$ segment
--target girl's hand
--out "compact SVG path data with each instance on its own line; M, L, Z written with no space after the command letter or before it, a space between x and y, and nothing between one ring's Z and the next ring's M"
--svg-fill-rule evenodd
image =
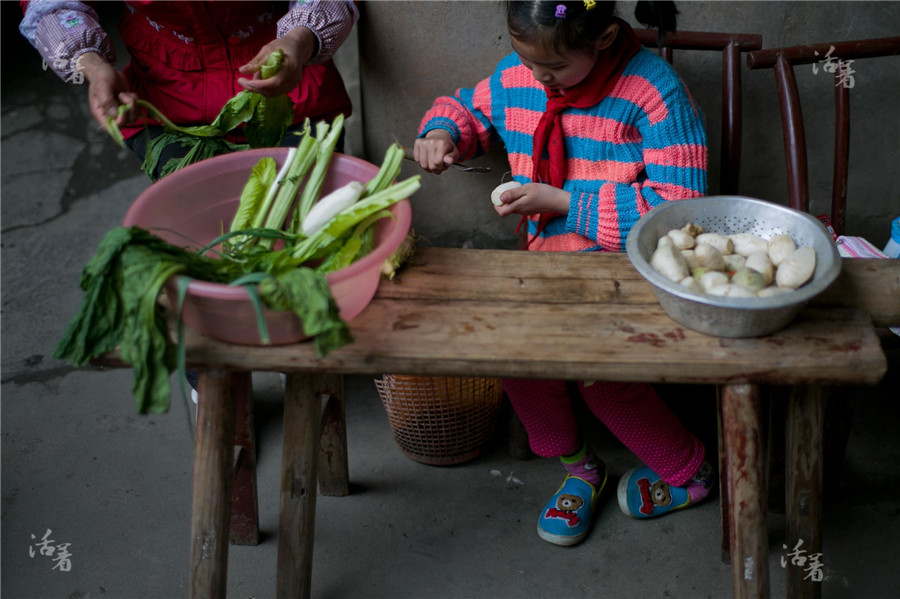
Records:
M239 68L239 72L248 75L253 73L254 79L239 78L238 83L248 90L259 93L266 97L277 97L288 93L297 87L301 80L303 72L303 65L311 59L317 48L318 41L312 31L305 27L297 27L284 36L276 39L262 47L256 56L248 63ZM280 48L284 54L282 65L276 74L266 79L259 79L258 73L270 54Z
M116 117L120 104L133 105L137 99L137 95L129 91L127 82L122 72L118 71L99 54L91 52L82 55L78 60L79 67L89 83L88 90L89 107L93 118L105 129L108 117ZM116 124L120 127L137 119L139 115L138 108L134 107L116 118Z
M414 146L414 159L424 170L439 175L448 168L448 164L453 163L458 156L459 152L449 132L443 129L435 129L428 132L424 138L416 139Z
M540 183L529 183L504 192L499 198L504 204L494 207L499 216L506 216L511 214L532 215L547 212L553 212L563 214L568 214L571 194L561 189Z

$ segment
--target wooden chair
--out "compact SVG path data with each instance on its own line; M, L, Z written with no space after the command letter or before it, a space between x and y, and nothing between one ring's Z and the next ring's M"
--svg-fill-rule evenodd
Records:
M862 59L900 54L900 37L812 44L753 51L747 55L749 69L773 69L779 100L786 166L789 205L796 210L810 212L810 196L807 159L808 153L801 106L801 100L793 66L822 63L822 71L833 73L833 78L823 76L823 81L834 86L835 123L830 221L836 235L842 235L845 229L849 155L850 109L849 103L853 69L850 63ZM839 487L840 474L846 451L855 400L863 391L859 389L830 389L825 396L824 430L813 432L823 437L820 471L809 474L822 480L823 493L833 495ZM792 431L784 431L786 401L774 401L769 405L772 412L769 455L770 465L770 508L786 502L790 509L796 509L805 499L796 495L796 489L784 488L783 479L771 474L783 472L786 455L793 450ZM791 596L817 596L818 589L802 579L799 573L788 570L788 589ZM789 538L805 538L811 548L821 545L816 531L789 530ZM897 341L888 334L881 339ZM787 456L788 463L794 463L793 457Z
M636 29L635 33L642 44L651 48L658 47L659 54L671 64L674 64L674 51L713 51L722 53L722 108L721 121L720 180L718 194L733 195L737 193L739 185L742 133L742 77L741 54L761 49L762 45L761 35L686 31L681 31L664 34L661 48L656 30Z
M843 235L845 222L849 155L850 109L849 105L852 71L849 63L862 59L900 54L900 37L813 44L753 51L747 55L749 69L773 68L781 113L790 207L809 213L809 186L807 166L807 147L799 93L793 67L797 65L810 65L814 63L824 63L823 70L832 70L834 76L835 122L834 168L832 190L831 223L836 235Z

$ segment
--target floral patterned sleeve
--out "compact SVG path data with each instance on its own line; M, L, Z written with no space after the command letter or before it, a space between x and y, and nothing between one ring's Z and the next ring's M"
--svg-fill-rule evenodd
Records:
M66 1L40 0L29 2L23 19L19 27L20 31L40 53L46 65L64 81L78 83L83 82L83 77L77 68L77 60L82 54L95 51L111 63L115 63L115 55L112 43L99 24L97 13L83 2Z
M336 1L332 0L303 0L291 3L291 7L285 16L278 21L278 37L282 37L295 28L302 26L311 30L318 39L318 52L307 64L314 64L324 62L331 58L348 37L353 26L358 19L359 14L354 2L347 0Z

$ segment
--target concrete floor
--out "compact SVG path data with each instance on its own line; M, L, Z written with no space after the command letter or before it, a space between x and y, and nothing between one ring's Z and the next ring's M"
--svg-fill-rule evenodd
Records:
M3 598L166 598L187 596L192 454L189 411L176 393L168 414L137 416L130 393L131 373L126 370L75 369L51 358L53 348L81 300L78 277L105 232L119 223L132 200L148 185L134 158L118 148L88 117L84 88L66 86L41 69L37 55L9 38L8 20L4 24L2 99L2 519L2 594ZM732 569L721 561L718 497L689 510L649 522L623 517L608 489L591 536L577 548L557 548L539 540L534 530L538 511L562 480L562 468L552 460L511 458L501 429L484 455L458 466L434 467L411 460L399 450L370 376L347 378L351 496L319 498L312 591L314 597L456 598L631 597L730 597ZM900 443L896 434L899 361L895 352L889 377L879 388L865 390L855 416L839 491L825 505L822 596L829 599L900 597L896 544L900 529ZM258 435L261 545L230 547L228 597L274 597L281 420L280 380L271 373L255 375ZM671 403L688 425L710 444L715 441L714 404L707 392L691 400L683 393ZM616 477L635 464L637 460L596 423L586 418L584 427ZM784 517L769 513L771 595L784 596ZM68 544L68 562L41 555L35 546L49 529L54 545Z

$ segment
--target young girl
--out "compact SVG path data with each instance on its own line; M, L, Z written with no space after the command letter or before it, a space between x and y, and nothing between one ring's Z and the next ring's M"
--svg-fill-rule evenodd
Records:
M703 119L680 78L664 60L640 45L628 24L613 16L614 2L506 2L508 28L514 52L501 61L492 76L470 89L459 89L453 97L440 97L423 118L414 149L415 160L427 171L440 174L450 163L482 154L493 141L506 145L513 178L523 186L502 193L498 215L520 215L527 226L528 249L551 251L623 251L628 233L640 216L663 202L700 196L706 192L706 140ZM701 442L687 431L648 384L597 382L579 382L576 387L587 406L646 466L628 471L618 485L618 501L623 512L636 518L653 517L698 503L709 494L713 476ZM568 476L541 512L537 526L539 537L557 545L574 545L588 534L597 500L607 481L607 469L580 437L566 381L504 380L504 389L526 429L532 450L539 456L560 458Z

